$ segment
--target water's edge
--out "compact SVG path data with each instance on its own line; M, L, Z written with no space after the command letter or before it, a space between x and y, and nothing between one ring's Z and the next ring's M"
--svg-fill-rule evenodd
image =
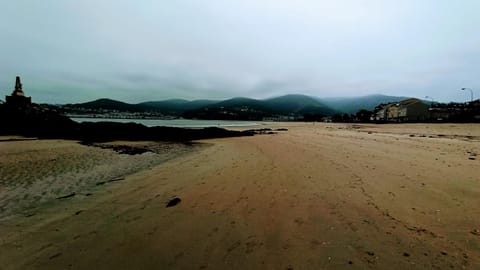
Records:
M256 126L260 124L256 123L257 122L239 121L212 120L199 120L177 119L168 120L156 119L121 119L99 118L70 118L74 121L79 122L106 122L129 123L137 123L142 124L148 127L158 126L173 127L197 128L214 127L241 127Z

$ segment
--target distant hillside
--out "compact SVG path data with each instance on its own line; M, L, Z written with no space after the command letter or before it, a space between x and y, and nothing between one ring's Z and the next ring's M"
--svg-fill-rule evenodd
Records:
M61 107L65 110L66 109L74 110L76 109L101 110L112 110L132 112L142 112L149 108L140 105L130 104L110 99L103 98L96 100L90 102L74 104L68 104Z
M135 104L131 104L110 99L103 98L89 102L74 104L67 104L62 106L62 109L68 112L77 112L80 110L89 110L93 111L97 110L106 110L124 112L155 112L167 115L179 115L185 111L197 109L219 101L203 100L199 100L191 101L179 99L173 99L161 101L152 101Z
M282 114L286 114L291 113L303 115L304 114L318 114L331 115L337 112L321 101L312 97L303 95L286 95L284 96L278 97L265 100L266 105L271 108L277 113Z
M169 99L171 100L157 101L152 101L136 104L142 106L167 115L179 115L184 112L190 110L194 110L213 104L219 101L207 100L197 100L191 101L180 99Z
M369 95L368 96L345 98L319 98L319 100L326 104L331 108L339 112L352 114L362 109L372 110L378 105L383 103L396 102L407 99L409 97L390 96L382 95Z
M238 98L234 98L218 102L208 106L206 107L211 109L216 108L220 108L228 110L243 110L247 108L251 109L252 110L259 110L264 111L271 112L271 110L263 101L259 100L241 97L236 97Z
M153 113L161 115L176 116L182 116L186 118L211 119L259 120L265 117L275 117L280 115L287 116L320 115L330 116L339 113L347 113L352 114L362 109L373 110L375 106L384 103L401 101L408 98L402 97L379 95L373 95L361 97L343 98L317 98L298 94L296 95L288 95L261 100L241 97L221 101L207 100L198 100L190 101L182 99L172 99L168 100L143 102L138 104L131 104L110 99L100 99L90 102L75 104L69 104L62 106L62 110L68 113L100 113L106 111Z
M225 119L248 120L259 120L268 117L276 117L280 115L287 116L302 116L305 114L332 115L336 112L319 101L311 97L302 95L288 95L264 100L259 100L240 97L227 100L212 104L208 106L195 110L186 111L183 115L186 118L211 119Z
M238 97L214 103L198 109L185 111L182 115L184 118L205 119L237 120L261 120L265 117L272 115L273 113L270 107L269 109L264 102L260 100Z

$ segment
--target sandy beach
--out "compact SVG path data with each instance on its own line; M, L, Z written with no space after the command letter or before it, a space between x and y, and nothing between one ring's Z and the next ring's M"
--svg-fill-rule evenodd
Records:
M66 198L73 196L90 196L93 189L108 183L124 180L126 176L150 168L176 156L185 153L192 148L180 143L126 142L96 143L89 147L81 144L76 141L54 140L39 140L28 138L0 137L0 149L2 153L0 157L0 218L9 218L13 215L34 215L37 207L43 207L42 203L50 204L52 200Z
M0 143L0 269L480 269L480 125L460 124L406 124L396 125L309 123L274 123L266 126L274 129L287 128L274 134L200 141L198 146L173 145L151 142L117 142L94 146L82 145L75 141L28 140L3 138ZM113 150L115 145L149 148L147 152L134 156ZM165 207L174 198L182 199L176 206Z

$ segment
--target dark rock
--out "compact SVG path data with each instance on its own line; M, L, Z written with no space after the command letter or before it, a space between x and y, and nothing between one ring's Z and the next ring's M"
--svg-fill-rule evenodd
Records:
M102 142L118 140L141 141L147 140L156 141L169 141L184 142L203 139L248 136L252 136L256 134L265 133L266 129L260 132L248 131L235 131L212 127L211 128L195 129L168 127L147 127L138 123L90 122L77 123L50 107L36 104L31 104L16 107L5 104L0 104L0 135L18 135L27 137L31 137L51 139L66 139L79 140L85 142ZM126 154L140 154L149 150L140 148L131 148L121 147L116 150Z
M63 196L56 198L59 199L64 199L73 197L77 194L74 192L73 193Z
M166 207L171 207L175 206L182 201L181 200L181 199L177 197L171 200L167 203Z

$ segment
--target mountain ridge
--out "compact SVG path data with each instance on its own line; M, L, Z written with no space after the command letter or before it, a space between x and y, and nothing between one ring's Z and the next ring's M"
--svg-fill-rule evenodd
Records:
M156 101L149 101L133 104L128 103L107 98L103 98L84 103L68 104L61 106L64 110L110 110L130 112L154 112L166 115L193 117L201 116L210 118L213 117L234 117L234 115L241 115L248 118L250 114L255 116L254 118L274 116L275 115L303 115L307 114L324 115L328 116L331 115L344 113L351 114L363 109L368 110L372 110L379 104L392 102L396 102L409 98L400 96L390 96L378 94L355 97L340 97L322 98L299 94L289 94L280 96L263 99L256 99L244 97L238 97L222 100L216 100L200 99L196 100L176 99L171 99Z

